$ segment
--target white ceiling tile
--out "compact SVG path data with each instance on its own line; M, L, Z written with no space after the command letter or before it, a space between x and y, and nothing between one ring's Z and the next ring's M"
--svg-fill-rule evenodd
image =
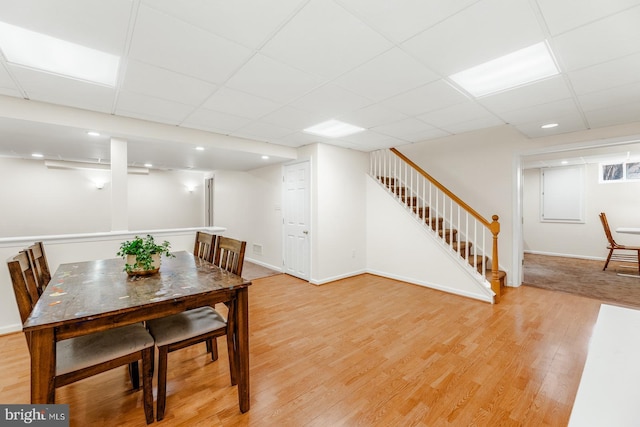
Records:
M433 126L415 118L408 118L396 122L374 127L371 130L378 133L395 137L401 139L403 139L408 136L417 134L421 132L430 131L434 130Z
M609 108L613 108L617 105L622 105L634 103L640 98L640 83L637 83L628 85L619 86L609 89L596 92L592 92L578 97L580 104L585 111L591 111ZM637 119L640 120L640 115Z
M565 99L515 110L502 112L497 115L504 121L513 125L517 125L534 122L539 122L541 124L552 122L557 122L559 116L563 116L569 114L579 115L579 111L573 99L569 98Z
M133 2L129 0L111 0L106 2L102 0L21 0L19 1L3 1L0 7L1 21L64 40L113 54L122 55L124 51Z
M337 117L338 120L365 128L370 128L402 120L407 118L407 116L396 111L378 104L374 104Z
M640 53L636 53L631 55L616 59L572 72L567 73L577 95L581 95L637 82L640 82Z
M442 126L442 129L449 132L453 134L458 134L487 128L492 127L504 125L504 121L492 116L486 117L478 118L467 121L454 123Z
M404 41L410 37L432 26L479 0L458 0L438 1L434 2L421 0L406 0L400 1L378 0L338 0L338 2L368 23L398 43Z
M107 113L111 113L115 95L115 89L73 79L16 66L7 65L31 100L60 104L90 110Z
M563 71L572 71L597 64L640 51L640 6L623 13L617 14L581 27L553 38L553 49Z
M566 0L537 0L547 25L552 35L556 35L602 18L640 4L639 0Z
M203 108L199 108L188 116L180 125L180 126L192 128L214 132L214 133L229 134L238 129L249 124L251 120L247 118L232 115L210 110Z
M615 105L604 109L587 111L585 113L587 119L592 127L598 127L613 126L638 121L640 117L640 103L636 97L636 102L622 105Z
M334 2L321 0L311 0L297 15L264 46L263 53L309 73L314 73L331 78L339 75L391 47L390 42Z
M286 106L268 114L260 119L263 122L290 129L302 130L318 123L326 119L327 117L317 113L312 113L296 108Z
M359 109L371 103L369 100L339 87L335 85L330 84L321 87L315 90L292 103L292 106L314 113L325 116L328 119Z
M135 93L123 91L119 93L116 108L116 114L139 118L172 124L178 124L182 122L193 109L193 107L175 102Z
M14 82L5 68L3 64L0 63L0 88L8 91L20 92L18 88Z
M280 107L281 105L269 100L224 87L213 94L202 106L204 108L233 115L255 119L274 111Z
M481 106L474 102L469 101L464 103L458 104L442 109L423 114L418 116L419 119L435 127L440 128L447 129L447 126L478 120L481 122L489 122L497 124L502 124L501 120L494 116Z
M439 79L438 75L398 48L394 48L378 56L340 77L333 82L356 93L374 100L379 101Z
M254 122L232 133L232 135L236 136L264 141L270 141L279 139L296 132L294 130L281 127L266 123L258 122Z
M416 115L443 108L468 101L468 98L443 80L437 81L396 96L381 102L380 105L394 109L408 115Z
M478 99L477 102L483 105L493 112L497 113L524 108L563 99L569 98L573 95L567 86L563 76L560 75L531 84L523 86L496 94L483 97Z
M427 129L417 132L409 134L403 137L403 139L412 143L420 142L428 140L442 137L450 135L450 133L444 130L440 129L433 128L431 129Z
M384 134L369 130L351 135L340 139L357 145L359 149L366 151L370 151L382 148L388 148L403 145L407 143L405 140Z
M319 136L302 132L297 132L279 139L277 142L288 146L295 147L299 147L316 143L330 143L333 141L328 138L324 138Z
M203 102L213 93L217 86L192 77L170 71L136 61L129 61L126 68L126 74L122 86L124 90L194 106L198 106Z
M9 96L22 98L22 94L17 90L16 89L6 88L0 87L0 94Z
M554 121L560 125L554 128L542 129L541 126L544 122L537 121L515 125L514 127L520 131L521 133L530 138L544 137L553 135L585 130L587 129L584 121L580 115L576 113L572 113L568 114L555 116Z
M273 2L267 2L251 0L235 0L231 2L226 0L191 0L188 7L185 3L172 0L142 0L149 6L159 9L191 24L203 29L252 48L257 48L266 41L269 36L274 33L301 4L306 2L303 0L280 0Z
M253 55L252 51L238 44L227 40L148 7L140 4L130 49L130 56L143 62L183 74L192 76L211 83L222 83L237 69Z
M435 71L447 76L534 44L544 40L544 35L528 0L486 0L472 5L402 44L403 48L426 64Z
M299 97L326 82L326 79L300 71L263 55L257 54L226 82L226 86L282 103L286 103Z

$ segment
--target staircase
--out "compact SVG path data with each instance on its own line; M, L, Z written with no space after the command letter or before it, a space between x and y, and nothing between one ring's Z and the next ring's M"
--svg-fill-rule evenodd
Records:
M493 216L491 222L481 216L456 196L412 162L396 149L375 151L371 155L370 175L386 188L388 192L406 207L408 213L424 224L425 229L429 230L433 237L440 240L455 259L466 268L474 272L474 277L480 284L494 291L494 302L499 302L507 273L498 269L498 235L500 228L497 215Z

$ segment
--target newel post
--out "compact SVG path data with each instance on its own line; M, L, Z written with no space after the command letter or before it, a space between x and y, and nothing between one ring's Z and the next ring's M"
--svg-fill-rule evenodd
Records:
M500 231L500 224L498 221L499 217L496 215L492 215L492 222L490 225L490 229L492 233L493 237L492 260L491 266L492 272L491 287L495 294L495 303L500 302L501 290L499 276L498 248L498 235Z

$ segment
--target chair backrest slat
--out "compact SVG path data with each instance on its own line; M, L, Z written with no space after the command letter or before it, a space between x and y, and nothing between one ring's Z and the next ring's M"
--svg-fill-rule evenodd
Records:
M216 241L217 236L212 234L207 233L198 231L196 235L195 243L193 252L194 256L205 260L211 262L213 261Z
M25 322L39 298L34 272L29 261L26 251L22 251L17 255L8 259L7 263L11 278L15 296L22 322Z
M42 242L37 242L27 248L27 252L35 275L38 292L41 295L51 279L51 275L43 244Z
M220 236L216 246L214 264L234 274L241 275L243 267L246 245L246 241L241 241L231 238Z
M605 233L605 234L610 245L615 246L617 246L617 244L614 240L605 214L603 211L599 216L603 226Z

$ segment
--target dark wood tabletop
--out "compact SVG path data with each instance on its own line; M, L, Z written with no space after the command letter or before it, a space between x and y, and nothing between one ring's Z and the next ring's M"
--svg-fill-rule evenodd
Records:
M124 260L119 258L63 264L58 268L23 327L24 332L31 334L32 394L32 403L55 403L55 391L50 380L55 374L55 341L167 315L199 307L237 300L235 332L237 336L239 364L238 383L240 410L245 413L249 407L248 287L251 282L228 272L185 251L174 252L175 258L163 257L159 273L147 276L128 276L124 269Z

